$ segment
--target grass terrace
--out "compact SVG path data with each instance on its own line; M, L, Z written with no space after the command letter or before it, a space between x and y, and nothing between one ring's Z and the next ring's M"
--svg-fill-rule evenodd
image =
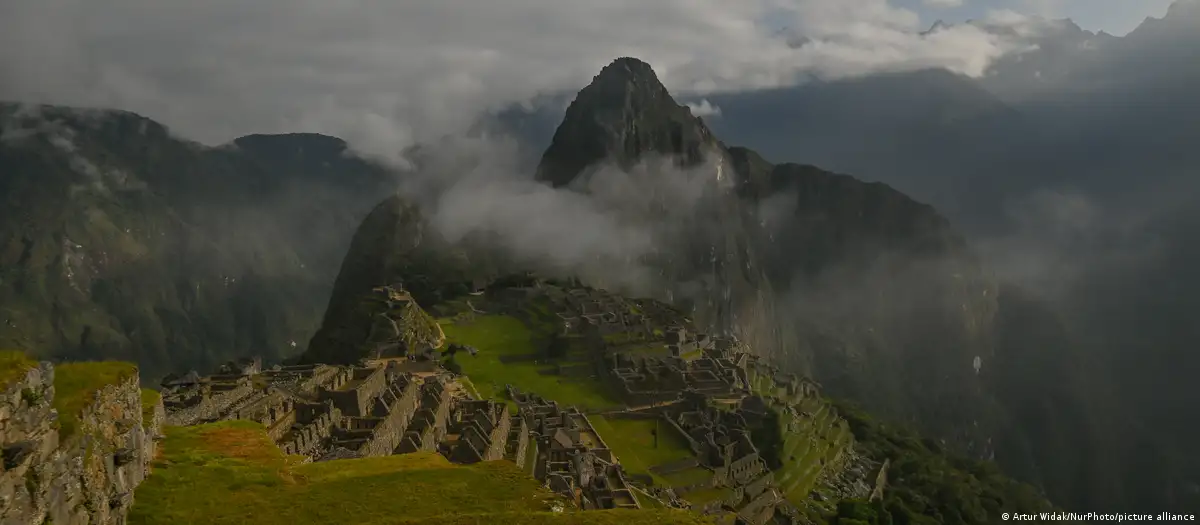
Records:
M853 445L853 437L845 421L835 416L828 402L818 399L807 398L798 400L781 400L786 403L795 405L803 415L796 419L798 432L786 431L793 422L793 418L786 413L780 413L780 428L783 433L779 457L783 465L775 471L776 480L787 499L798 506L808 499L816 485L823 468L822 459L828 464L841 452ZM778 398L779 391L772 378L764 375L751 374L751 386L755 392L766 397Z
M22 378L27 371L37 366L37 362L29 357L24 353L20 351L0 351L0 387L5 386Z
M143 421L143 425L148 425L153 417L155 407L161 399L161 393L155 390L147 388L143 388L140 393L141 397L141 402Z
M77 432L81 413L93 400L96 393L107 385L114 385L137 374L137 367L130 363L115 361L102 361L98 362L72 362L55 365L54 382L55 389L54 406L58 411L60 427L59 431L60 439L65 440Z
M525 391L533 392L564 405L575 405L583 409L604 409L620 405L605 394L604 386L598 381L576 377L562 377L547 371L553 366L550 361L530 357L538 351L534 332L514 316L482 315L471 321L459 322L441 321L448 342L470 345L480 349L477 356L456 356L456 360L481 396L503 400L505 384L511 384Z
M713 477L713 472L702 467L696 467L681 471L674 472L661 477L666 481L668 486L675 487L685 487L710 481Z
M262 426L252 422L234 421L190 427L168 427L162 457L156 462L153 474L138 488L128 522L132 525L216 525L252 523L263 525L300 525L334 523L367 525L520 523L525 524L673 524L684 525L710 523L703 518L683 511L623 511L553 512L549 510L559 500L509 461L483 462L469 466L453 465L435 452L305 464L285 456L271 442Z
M647 474L654 478L656 485L671 486L669 481L650 472L650 468L658 465L692 457L693 455L685 440L672 428L665 424L658 425L658 442L656 447L654 434L657 420L616 419L592 414L589 419L597 431L617 456L627 471L632 474Z

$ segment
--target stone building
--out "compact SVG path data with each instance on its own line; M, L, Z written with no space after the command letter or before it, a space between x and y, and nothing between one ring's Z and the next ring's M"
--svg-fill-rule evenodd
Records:
M343 417L333 432L331 438L331 447L354 451L361 457L369 457L390 455L398 448L404 432L408 428L418 406L418 395L419 385L408 376L379 374L392 380L387 382L381 393L374 397L367 411L362 415L352 415L342 411Z
M453 402L452 397L447 387L447 381L444 376L438 376L428 380L422 385L419 407L403 436L396 450L397 453L406 453L420 451L431 451L436 450L438 445L447 432L447 422Z
M585 414L573 407L561 408L555 401L548 401L535 394L521 392L510 385L507 389L509 395L518 405L518 417L528 433L524 447L520 443L521 436L515 436L519 443L508 448L526 448L524 454L527 460L532 453L532 475L552 490L574 501L582 509L640 508L641 504L630 486L622 467Z
M633 406L678 401L688 390L712 397L737 399L746 394L746 386L743 375L732 361L700 351L700 355L685 359L675 350L671 350L674 355L659 357L614 353L608 359L608 375L615 388L623 395L627 404ZM685 344L696 344L685 340Z
M423 420L414 427L428 392L445 387L436 377L423 386L421 377L404 372L398 364L390 361L378 361L375 366L292 365L263 370L258 360L245 360L246 367L220 367L224 373L188 381L175 378L163 390L168 424L187 425L230 419L250 420L264 424L268 434L285 453L304 456L316 460L389 455L402 448L404 436L427 422ZM448 404L440 409L434 405L433 414L444 414L449 408ZM427 438L436 442L445 432L434 432ZM421 449L431 449L435 443Z
M505 456L507 442L509 438L512 421L505 404L487 400L473 400L460 403L449 425L449 432L457 435L457 439L448 456L453 461L460 463L471 463L501 459Z

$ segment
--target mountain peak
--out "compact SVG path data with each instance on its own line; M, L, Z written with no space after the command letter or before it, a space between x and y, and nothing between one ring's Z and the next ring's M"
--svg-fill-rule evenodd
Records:
M656 154L676 157L684 166L699 163L706 149L717 144L712 134L699 118L693 116L688 108L676 103L649 64L635 58L621 57L606 66L577 95L569 107L538 167L537 178L556 186L567 185L590 166L608 160L624 168L630 167L645 156Z
M287 133L285 134L253 134L240 137L232 141L236 146L242 149L265 153L284 154L301 154L307 151L310 154L323 154L329 156L335 156L341 154L348 147L346 142L340 138L314 133Z
M656 74L649 64L636 58L630 57L620 57L604 67L593 79L593 84L600 82L636 82L640 80L660 84Z
M949 29L951 26L942 19L938 19L925 31L920 34L927 35L942 30Z

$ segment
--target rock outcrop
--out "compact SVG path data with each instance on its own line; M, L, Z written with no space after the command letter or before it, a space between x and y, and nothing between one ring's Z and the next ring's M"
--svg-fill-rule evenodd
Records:
M161 398L146 396L156 401L145 406L136 369L129 364L130 373L93 391L77 391L75 378L65 387L66 393L56 391L56 369L51 363L44 362L26 370L0 391L0 444L3 450L3 467L0 471L0 525L39 525L43 524L92 525L121 524L132 503L134 490L148 475L164 417ZM79 414L62 415L54 406L77 406L55 397L59 395L85 396Z

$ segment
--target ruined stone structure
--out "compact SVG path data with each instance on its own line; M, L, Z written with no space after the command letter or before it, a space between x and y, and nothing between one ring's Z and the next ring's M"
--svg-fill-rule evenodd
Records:
M422 385L419 407L402 438L395 452L404 453L436 450L438 445L447 432L447 422L453 402L447 387L447 381L444 376L438 376Z
M303 365L262 368L260 361L244 360L224 366L216 376L200 377L195 372L163 382L169 423L193 424L226 419L259 421L285 453L322 461L436 450L458 464L509 459L547 487L585 509L640 508L644 497L672 506L687 506L688 491L723 488L728 496L696 509L702 512L732 512L738 524L794 523L803 516L783 497L783 490L752 440L752 433L778 414L797 416L795 402L820 396L819 384L785 373L754 356L735 337L698 334L691 323L677 311L655 301L628 301L598 289L535 285L488 290L485 309L509 310L513 315L531 317L530 300L541 310L547 301L564 326L560 334L591 346L595 353L554 367L547 373L599 375L625 398L621 416L655 419L686 440L695 457L651 468L657 475L699 469L700 479L685 487L654 487L651 475L629 476L583 412L508 386L507 395L518 406L514 415L503 402L474 399L439 362L439 353L429 347L402 355L383 347L354 366ZM386 287L376 290L391 310L410 301ZM380 320L373 329L372 342L394 336L376 337L388 327ZM476 349L456 345L446 350L475 354ZM803 418L791 416L792 426Z
M314 403L296 403L294 407L296 416L293 425L276 442L286 454L307 456L311 458L323 456L327 449L327 442L336 423L341 420L342 416L339 410L331 403L322 404Z
M699 340L687 338L682 328L668 333L675 342L668 345L673 355L658 357L614 353L609 359L609 375L630 406L677 401L687 392L695 392L711 397L736 399L745 395L746 385L744 373L734 360L723 357L718 357L710 351L712 339L704 336L703 341L706 347L698 347ZM695 354L684 358L684 348L687 353Z
M428 349L441 347L445 338L435 321L416 303L408 292L399 284L374 288L372 296L365 299L375 312L365 340L365 355L370 358L398 357L415 355Z
M769 383L773 385L771 395L783 400L795 402L807 398L814 399L820 397L820 385L812 379L782 372L775 366L763 360L757 356L746 354L739 354L741 366L747 374L769 378ZM727 353L733 350L726 350Z
M191 425L218 420L229 411L230 407L254 393L254 389L247 376L240 376L232 381L222 380L223 376L199 383L178 385L164 392L164 402L168 415L167 424L175 426Z
M512 424L507 405L488 400L474 400L460 403L451 423L449 432L458 436L448 456L451 460L460 463L471 463L503 459Z
M202 378L193 373L166 381L163 390L170 425L186 425L231 419L256 421L264 425L269 435L285 453L305 456L312 460L389 455L400 449L406 432L411 431L423 398L420 378L401 371L401 363L380 361L378 366L351 367L347 366L307 365L279 366L263 371L258 361L246 361L255 365L235 368L222 367L222 371L253 372L249 374L220 374ZM432 437L434 445L441 434Z
M566 290L554 287L546 287L527 293L527 296L543 296L549 300L552 308L562 324L562 335L607 335L619 333L639 334L645 337L651 337L651 324L645 316L636 312L636 307L625 299L602 290L580 287Z
M161 401L148 412L149 420L144 419L137 374L101 388L79 415L71 434L66 436L56 423L60 415L52 406L56 394L54 386L55 368L49 363L42 363L9 384L0 385L0 449L4 458L0 470L0 525L65 524L122 524L133 501L134 490L148 474L163 421Z
M509 449L526 449L523 454L527 461L532 453L532 472L535 478L543 482L552 490L570 499L584 509L640 508L641 504L630 486L623 469L607 445L595 430L587 416L573 407L561 408L555 401L548 401L535 394L522 393L510 385L507 389L509 395L518 405L518 417L528 433L525 437L510 434L510 441L517 440Z
M419 385L410 377L397 374L385 374L383 369L378 369L368 375L372 382L363 384L358 390L360 398L354 400L366 399L366 406L359 404L360 410L357 414L340 409L335 401L334 406L344 416L331 434L331 448L355 451L359 457L372 457L392 454L399 446L403 433L409 426L417 407ZM373 395L376 381L381 385L379 393Z

